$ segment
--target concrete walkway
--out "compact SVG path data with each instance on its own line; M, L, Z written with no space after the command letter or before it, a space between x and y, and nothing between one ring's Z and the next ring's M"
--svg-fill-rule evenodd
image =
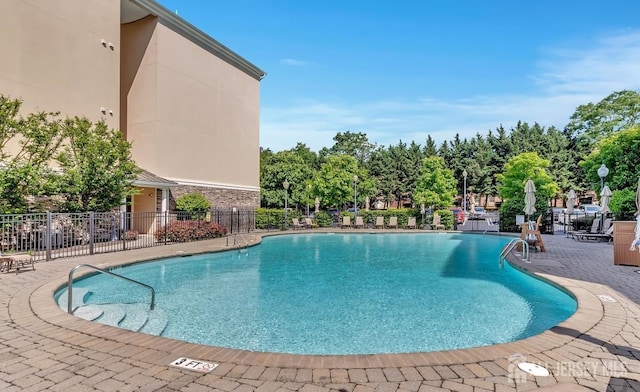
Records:
M613 266L613 246L609 243L578 242L560 235L544 235L546 253L533 253L531 264L513 261L517 265L565 287L579 300L579 310L570 319L549 331L518 342L478 348L441 352L385 355L313 356L259 353L196 345L170 339L136 333L82 320L67 314L57 307L53 299L54 290L65 284L70 269L76 265L86 263L105 268L126 263L188 253L229 250L224 239L37 263L35 271L0 274L0 391L224 391L379 392L476 391L522 391L526 390L557 391L640 391L640 280L639 267ZM212 372L205 373L169 366L171 362L182 357L219 364ZM518 369L519 362L535 363L548 370L551 375L535 377ZM252 243L259 243L260 234L244 235Z

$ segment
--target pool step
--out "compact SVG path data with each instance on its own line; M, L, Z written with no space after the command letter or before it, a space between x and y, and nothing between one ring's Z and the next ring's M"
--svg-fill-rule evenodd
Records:
M95 321L103 324L148 334L159 336L162 334L168 323L168 315L164 310L160 309L150 310L149 304L138 303L130 304L85 304L84 300L92 293L87 288L73 288L73 315L80 318L91 321ZM57 299L58 306L65 311L67 311L68 298L66 292Z
M84 305L85 298L87 297L90 292L87 288L77 287L72 288L72 309L77 309ZM63 295L60 295L57 301L58 306L66 312L68 309L68 292L64 291Z

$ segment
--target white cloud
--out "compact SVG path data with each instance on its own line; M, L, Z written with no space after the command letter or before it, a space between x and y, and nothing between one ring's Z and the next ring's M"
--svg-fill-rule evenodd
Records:
M286 65L297 67L301 67L306 65L309 63L308 62L300 60L292 59L288 58L286 59L282 59L280 62L281 64Z
M444 140L452 140L456 133L467 138L474 137L477 133L484 134L502 124L507 130L515 125L519 120L546 126L564 127L577 106L591 102L597 102L613 92L625 89L640 90L640 31L628 31L600 39L589 48L550 48L543 51L543 56L538 63L538 72L532 75L522 75L533 79L538 89L527 95L486 95L447 100L436 97L416 97L412 99L385 99L347 104L340 102L321 102L311 99L295 102L288 107L263 107L262 116L261 145L278 151L293 147L298 142L304 143L315 151L333 144L333 138L338 131L366 132L371 142L387 145L414 141L423 145L428 134L439 144Z

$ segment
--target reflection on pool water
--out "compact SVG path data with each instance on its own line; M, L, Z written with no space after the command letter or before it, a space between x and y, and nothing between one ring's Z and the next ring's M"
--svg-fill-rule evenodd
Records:
M576 301L564 292L505 264L504 268L499 268L498 255L510 237L461 234L406 233L390 234L331 234L321 233L276 236L264 238L262 244L245 250L166 259L122 268L117 273L153 286L157 292L157 307L171 315L162 336L201 344L258 351L306 354L360 354L422 352L474 347L513 341L542 332L568 318L576 309ZM148 291L109 277L101 275L81 280L73 286L88 288L92 294L85 302L97 304L125 302L148 303Z

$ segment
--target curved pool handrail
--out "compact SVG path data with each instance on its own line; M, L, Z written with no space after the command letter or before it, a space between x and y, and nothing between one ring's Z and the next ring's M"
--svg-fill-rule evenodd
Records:
M504 247L500 254L499 259L499 265L502 269L504 261L506 257L519 243L522 247L522 252L523 258L521 259L527 263L530 263L529 256L529 252L528 243L524 240L520 238L514 238Z
M155 304L155 292L154 288L148 285L132 279L114 273L88 264L81 264L72 268L69 273L68 284L68 313L73 315L72 302L72 295L73 275L76 270L82 267L86 267L94 270L98 272L118 278L147 288L151 291L151 299L150 310L154 310Z

